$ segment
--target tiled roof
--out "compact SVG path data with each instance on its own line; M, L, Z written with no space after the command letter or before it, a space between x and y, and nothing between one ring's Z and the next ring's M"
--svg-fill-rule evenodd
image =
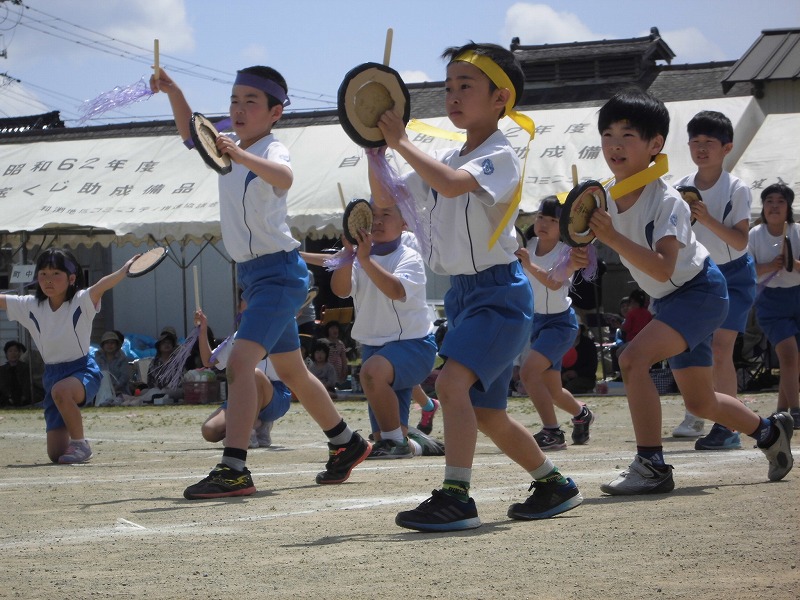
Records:
M736 83L749 82L761 82L769 80L795 80L800 78L800 28L780 29L763 30L761 35L745 54L734 64L730 71L722 80L723 87L726 91Z

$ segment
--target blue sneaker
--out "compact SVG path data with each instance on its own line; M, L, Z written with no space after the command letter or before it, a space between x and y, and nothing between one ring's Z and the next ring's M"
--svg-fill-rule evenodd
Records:
M696 450L721 450L738 449L742 447L739 433L730 430L719 424L715 423L707 435L696 440L695 447Z
M470 498L466 503L459 500L441 490L434 490L431 497L423 502L415 509L398 513L395 520L396 524L405 528L426 532L436 532L453 531L477 528L481 526L474 500Z
M535 492L522 503L514 503L508 510L508 517L519 520L533 520L549 518L577 507L583 502L583 498L573 480L567 477L567 484L561 484L554 482L533 481L529 489Z

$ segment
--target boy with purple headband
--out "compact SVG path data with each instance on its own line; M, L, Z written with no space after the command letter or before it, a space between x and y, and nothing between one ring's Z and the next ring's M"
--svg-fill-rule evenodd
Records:
M232 172L219 177L221 231L227 252L237 262L237 273L247 307L242 314L235 345L227 362L229 392L225 447L221 461L206 478L186 489L183 496L188 499L214 498L254 494L256 490L246 465L248 443L257 408L256 382L252 375L258 363L268 354L278 376L294 393L328 438L330 457L325 470L315 477L318 484L341 483L348 479L353 468L370 454L371 444L349 428L336 409L324 387L306 368L300 350L296 316L308 293L308 270L298 251L300 243L293 238L286 222L288 190L293 181L289 152L272 134L272 129L289 103L287 84L279 72L269 67L255 66L237 72L230 99L230 118L235 137L221 134L216 141L217 149L231 158ZM179 133L184 140L190 139L191 109L181 90L161 68L158 77L151 77L151 90L168 94Z

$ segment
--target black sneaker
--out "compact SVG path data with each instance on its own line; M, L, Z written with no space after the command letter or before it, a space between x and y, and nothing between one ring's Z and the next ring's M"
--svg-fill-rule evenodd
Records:
M793 430L800 430L800 408L795 407L789 411L793 421Z
M445 444L413 427L408 427L408 438L417 442L422 448L422 456L445 456Z
M184 499L207 499L251 495L256 492L249 470L245 467L243 471L237 471L224 464L218 464L207 477L197 483L186 488L184 492Z
M544 451L563 450L567 448L565 440L565 433L562 429L552 430L544 428L533 436L540 448Z
M529 489L535 492L523 503L515 503L509 508L507 513L510 518L521 520L528 520L545 519L570 510L578 506L583 502L583 498L573 480L567 477L567 484L552 482L533 481Z
M392 440L384 440L382 439L374 443L370 453L367 458L369 460L376 460L397 459L412 458L414 455L406 439L402 443L398 443Z
M316 475L316 484L337 484L342 483L348 479L354 467L358 465L368 457L373 446L361 437L358 433L354 433L349 443L344 446L336 446L329 443L329 459L326 465L326 470Z
M423 502L415 509L398 513L394 522L401 527L426 532L438 532L462 530L480 527L481 523L477 513L476 505L471 497L466 503L459 500L441 490L434 490L431 497Z
M582 445L588 443L590 436L590 427L594 421L594 413L586 407L587 415L583 418L573 418L572 423L573 427L572 432L572 440L574 445Z

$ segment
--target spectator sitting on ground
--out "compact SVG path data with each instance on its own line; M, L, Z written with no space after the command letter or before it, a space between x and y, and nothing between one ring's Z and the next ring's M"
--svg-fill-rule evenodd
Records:
M593 339L589 337L586 325L581 323L579 332L572 350L568 351L562 362L562 384L565 389L574 394L590 393L594 391L596 384L596 375L598 364L597 350ZM573 349L575 352L574 361L568 361L567 356L571 354Z
M130 395L131 366L127 357L121 350L122 343L116 331L107 331L102 336L99 350L95 353L94 357L104 377L110 377L114 397L100 398L100 391L95 399L95 405L99 406L115 404L121 404L123 395Z
M347 348L340 338L341 328L339 321L332 320L325 324L325 338L320 340L327 344L329 351L329 356L328 361L334 368L336 375L336 380L335 384L340 386L345 383L350 372L350 368L347 355Z
M337 395L335 387L337 380L336 372L333 365L329 361L329 347L325 342L320 340L314 344L312 354L312 363L309 367L310 372L320 380L328 391L331 398L336 399Z
M156 355L148 367L147 382L147 387L135 396L123 396L125 405L139 405L145 403L152 403L156 395L167 396L174 402L183 398L184 392L182 387L167 388L164 378L163 368L179 345L174 328L166 327L162 331L159 338L155 343Z
M26 352L26 347L19 341L13 340L7 342L4 347L4 351L7 362L0 367L0 406L25 406L31 404L31 393L29 364L21 360L22 353Z

